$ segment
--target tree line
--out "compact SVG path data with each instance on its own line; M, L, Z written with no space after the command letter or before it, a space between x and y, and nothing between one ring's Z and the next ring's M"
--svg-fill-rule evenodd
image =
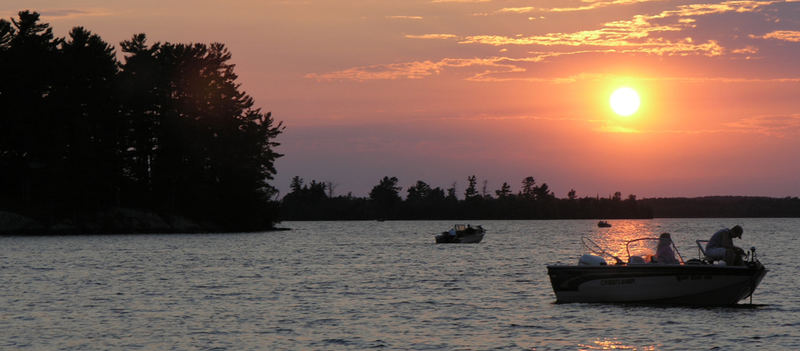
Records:
M575 189L569 191L566 198L557 198L546 183L538 184L532 175L523 179L518 192L513 192L509 184L505 181L500 188L493 191L488 190L485 180L480 188L476 176L472 175L467 178L467 186L461 197L457 196L456 183L446 189L432 186L421 180L406 188L405 198L401 197L403 188L396 177L383 177L371 190L368 197L355 197L350 194L343 196L334 196L332 183L313 180L309 184L296 175L292 180L289 193L284 196L281 202L281 218L287 220L343 220L398 219L408 220L423 219L534 219L653 218L652 209L636 200L636 195L630 195L624 200L620 191L606 198L594 197L577 198Z
M120 63L113 47L83 27L74 27L65 38L55 37L49 24L40 22L38 12L22 11L10 21L0 19L0 198L0 209L21 213L51 222L68 219L80 222L84 216L111 207L144 208L210 222L225 230L269 229L278 218L278 205L273 199L277 190L267 182L275 175L276 138L283 130L282 123L274 121L271 114L254 107L254 100L240 89L228 49L222 44L147 43L145 34L137 34L119 44L124 57Z
M655 217L672 218L723 218L764 217L774 218L787 217L800 217L800 197L786 197L780 198L757 196L706 196L691 198L680 197L672 198L651 198L639 200L640 202L653 209Z

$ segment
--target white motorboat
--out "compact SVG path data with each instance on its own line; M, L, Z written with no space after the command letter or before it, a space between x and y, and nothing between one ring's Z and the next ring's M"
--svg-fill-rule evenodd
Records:
M676 256L670 263L659 263L654 255L632 253L632 245L660 239L656 238L642 238L626 242L627 261L611 254L589 239L584 237L584 243L595 255L590 254L584 255L579 259L578 265L547 265L548 273L558 303L585 302L663 304L707 306L733 305L753 294L767 271L757 258L753 247L745 256L743 265L735 266L724 265L724 261L716 262L706 257L700 241L698 243L700 258L685 262L670 239L669 243ZM609 265L602 256L611 256L616 263Z

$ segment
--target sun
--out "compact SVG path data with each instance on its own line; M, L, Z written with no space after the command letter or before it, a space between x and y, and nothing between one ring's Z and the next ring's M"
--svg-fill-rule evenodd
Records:
M640 105L640 99L638 94L634 89L627 87L621 87L614 91L610 97L610 105L613 111L619 115L625 117L632 115L637 111Z

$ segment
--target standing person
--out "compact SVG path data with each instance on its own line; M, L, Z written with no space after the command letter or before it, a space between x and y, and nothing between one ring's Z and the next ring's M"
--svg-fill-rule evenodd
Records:
M678 264L679 262L675 257L674 252L672 248L672 242L671 237L669 233L662 233L659 238L659 240L656 252L656 263L669 264Z
M742 238L743 229L740 225L736 225L730 229L724 228L714 233L710 239L706 246L705 252L708 257L719 260L724 260L727 265L742 265L743 263L741 256L741 249L733 245L732 238Z

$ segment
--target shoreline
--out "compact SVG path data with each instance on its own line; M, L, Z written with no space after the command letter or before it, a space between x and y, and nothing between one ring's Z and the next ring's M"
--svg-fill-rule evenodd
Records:
M182 216L157 212L145 209L123 208L113 208L94 213L82 214L78 220L66 219L55 220L49 225L45 221L13 212L0 210L0 236L56 236L89 235L173 234L208 234L231 233L249 233L290 230L290 228L275 227L243 230L228 228L215 223L196 221Z

